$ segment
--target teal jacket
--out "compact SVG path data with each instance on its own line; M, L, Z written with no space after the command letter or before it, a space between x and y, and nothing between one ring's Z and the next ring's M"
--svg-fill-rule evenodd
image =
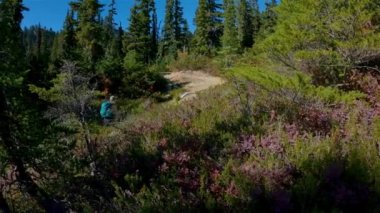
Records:
M108 101L103 101L101 105L100 114L101 118L105 118L109 119L113 118L112 108L112 104Z

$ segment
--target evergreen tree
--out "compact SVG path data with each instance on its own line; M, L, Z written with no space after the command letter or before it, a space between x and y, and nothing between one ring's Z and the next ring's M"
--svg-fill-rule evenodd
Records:
M253 44L256 43L257 38L261 27L262 22L261 19L261 14L259 8L258 0L248 0L249 4L248 4L252 9L252 22L253 40Z
M62 37L63 37L62 48L62 58L72 60L76 58L75 52L77 48L76 29L76 22L74 18L74 12L75 11L71 10L67 12L63 28Z
M277 19L277 15L274 9L277 5L277 0L266 0L265 4L266 8L264 12L262 13L261 22L262 20L262 25L260 29L260 36L262 39L274 32L274 28L276 24Z
M162 46L161 55L164 56L170 55L174 56L176 54L177 48L177 42L175 39L175 30L173 25L174 23L174 16L173 12L174 4L174 0L167 0L166 2L165 17L162 35L163 35L162 42Z
M151 40L150 45L151 45L150 52L150 60L148 61L152 62L156 59L158 52L158 21L156 8L154 0L150 0L149 10L150 14L150 23L151 33L150 31L151 36Z
M36 113L31 109L36 105L29 101L29 94L23 84L23 77L25 77L25 70L27 69L25 61L25 52L22 45L22 33L20 25L23 18L22 11L26 9L23 5L21 0L2 0L0 3L0 100L0 145L1 153L0 160L2 164L1 172L7 171L12 166L16 167L15 180L23 190L21 192L34 199L39 206L47 211L51 211L54 209L58 211L64 211L58 200L53 198L37 183L30 173L30 170L37 171L33 167L35 161L40 160L35 158L37 153L31 151L37 147L41 139L37 137L40 135L39 121L35 116ZM2 203L0 206L5 210L9 209L7 204ZM1 192L0 200L5 201Z
M260 23L260 15L257 0L239 0L237 17L238 21L238 37L241 49L243 50L243 49L252 47L252 46L257 35Z
M222 33L222 23L220 9L221 6L214 0L199 0L199 4L196 13L195 22L197 27L195 31L194 40L195 52L199 54L211 54L212 50L220 45L220 37Z
M223 16L221 11L222 7L221 3L217 3L218 0L208 0L208 13L210 17L209 34L211 45L213 48L218 47L222 44L221 43L220 39L223 33L223 27L222 16Z
M228 53L232 53L236 52L239 46L239 45L237 37L236 16L236 10L234 2L234 0L224 0L224 30L222 38L223 48Z
M102 39L102 30L99 18L101 9L104 5L99 4L98 0L80 0L79 2L75 2L71 4L74 10L78 11L78 25L76 35L78 42L79 47L82 49L82 53L83 61L87 68L93 69L98 60L103 56Z
M376 22L380 9L380 5L376 5L372 0L338 0L334 1L314 0L283 0L276 10L278 13L278 22L273 33L257 46L263 50L274 60L295 69L311 73L315 83L328 85L344 83L352 70L357 69L365 71L366 69L379 70L374 67L378 62L380 54L380 37L379 30L380 23ZM365 25L362 23L370 23Z
M210 54L210 49L211 45L209 39L209 23L207 7L207 0L199 0L199 4L196 12L196 16L195 20L196 24L196 28L194 38L195 53L196 52L200 54Z
M115 27L114 16L117 15L116 9L115 6L115 0L112 0L109 6L108 14L107 15L104 20L103 24L104 30L104 34L105 34L103 42L104 42L106 47L107 47L111 40L112 41L114 39L115 35Z
M13 83L12 79L17 79L23 70L25 64L23 60L25 57L24 53L25 53L22 43L22 35L20 26L23 16L22 11L26 9L23 5L21 0L2 0L0 3L0 49L0 61L1 59L0 68L0 80L2 84L11 84Z
M123 43L124 31L121 25L121 23L118 28L115 41L116 41L115 46L116 44L116 48L115 48L117 51L118 57L122 58L124 55L123 47Z
M124 42L125 46L125 50L130 57L137 57L136 60L141 63L150 63L154 61L157 50L157 27L154 0L136 0L134 7L131 10L130 23L126 37Z
M187 22L183 17L183 9L180 4L180 0L166 0L166 9L164 26L163 31L162 48L161 52L162 56L167 56L176 57L177 51L186 45Z

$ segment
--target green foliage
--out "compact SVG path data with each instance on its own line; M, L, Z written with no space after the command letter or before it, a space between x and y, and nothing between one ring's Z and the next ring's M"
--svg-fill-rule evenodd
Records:
M240 48L243 49L252 47L253 44L256 39L256 36L258 32L260 25L260 14L257 0L240 0L238 3L237 13L238 29L238 37L240 44Z
M81 55L83 58L84 65L90 69L94 68L95 65L98 61L103 55L104 51L102 47L101 42L102 29L100 24L100 20L97 19L100 12L103 6L96 0L81 0L78 2L72 3L72 8L76 10L78 14L78 22L76 34L76 39L78 40L78 44L81 49Z
M34 30L36 37L32 39L30 29L26 29L27 52L23 50L20 26L23 7L20 0L1 0L0 5L0 166L2 189L0 195L0 210L8 211L10 203L18 211L44 211L102 212L195 212L199 211L258 212L322 212L379 211L380 187L380 164L379 149L380 133L379 84L377 74L353 76L350 80L366 93L340 90L341 86L321 86L317 84L345 83L350 69L368 67L375 71L378 52L378 4L369 0L340 0L336 1L284 0L275 8L276 1L269 2L260 22L257 0L225 1L225 31L221 40L221 15L219 5L213 0L200 0L197 12L193 53L177 51L185 45L186 26L178 0L168 0L162 48L163 56L178 53L178 60L156 61L158 39L157 18L153 0L137 0L131 14L129 31L125 34L121 28L115 29L113 17L116 13L111 1L110 10L103 23L100 13L101 5L95 0L82 0L74 3L66 18L64 29L52 42L53 35L39 27ZM197 98L179 103L151 103L167 100L165 93L156 92L166 90L167 81L162 74L168 70L203 70L225 76L229 82L198 94ZM98 110L101 101L95 80L103 77L117 81L119 92L115 108L120 108L122 117L106 126L99 125ZM52 81L41 76L31 79L25 72L27 59L33 69L29 74L36 72L46 74L46 66L49 62L51 71L58 73ZM263 24L261 40L253 51L260 55L233 55L238 47L248 48L257 40L259 25ZM209 58L220 45L220 40L224 45L223 56ZM216 63L229 68L218 74ZM278 60L275 64L268 61L266 55ZM75 58L77 63L66 62L65 58ZM234 4L239 2L237 18ZM51 61L46 58L49 51L51 45ZM182 87L170 94L184 92ZM312 72L312 76L295 70ZM279 61L289 67L278 66Z
M124 60L124 67L126 71L123 73L122 82L124 86L121 90L122 90L124 94L128 97L136 98L142 96L147 95L157 90L161 90L165 87L166 83L161 73L160 67L155 67L159 69L150 69L150 67L140 62L138 58L138 54L134 51L129 51Z
M358 91L354 91L346 92L333 87L316 86L312 84L312 79L308 76L304 74L300 73L293 74L292 76L285 76L273 71L271 71L268 69L264 70L261 68L254 68L243 66L234 68L230 71L233 75L238 77L242 76L271 91L281 89L289 89L297 91L300 95L304 95L310 98L317 98L322 100L327 103L331 104L336 103L341 103L352 104L357 100L366 97L365 94Z
M161 47L160 54L162 58L167 56L175 59L177 55L177 51L188 46L187 41L187 37L186 39L188 33L187 24L186 20L183 17L183 9L180 4L180 0L167 0L166 5L165 20L162 33L163 37L161 41Z
M0 85L19 85L16 83L20 82L20 77L24 76L25 69L24 50L22 45L21 30L20 25L23 17L22 12L26 9L20 1L6 0L0 1L0 30L1 28L0 41Z
M342 83L346 79L347 75L352 69L360 67L370 61L379 54L377 24L374 20L379 9L378 5L373 5L373 1L315 1L301 0L299 1L282 1L276 10L278 15L278 24L275 29L275 33L270 36L260 45L268 54L273 59L284 64L313 74L315 83L328 85Z
M192 44L194 46L193 51L195 54L209 55L213 54L214 48L219 47L220 43L220 38L222 30L221 29L221 14L219 10L221 6L214 0L200 0L196 13L195 22L197 27L196 28Z
M54 57L57 59L62 57L62 59L72 60L75 59L77 49L77 43L78 43L75 30L76 30L75 25L76 25L74 17L74 11L72 10L67 13L66 18L64 24L64 28L62 34L62 38L63 40L61 46L62 44L62 54L60 57L56 56Z
M213 63L212 59L206 56L191 54L189 54L185 52L180 52L178 56L177 60L169 64L169 69L175 71L180 71L193 70L191 71L201 70L209 72L216 73L218 69L217 68L215 64Z
M238 52L239 45L236 41L238 40L237 30L236 9L235 4L233 0L225 0L224 3L224 24L222 40L223 49L229 53L229 54Z
M277 13L275 9L278 3L277 4L277 0L269 0L265 2L265 7L266 5L265 11L262 13L260 18L256 18L260 20L259 23L260 27L258 31L258 36L260 40L264 39L265 38L275 31L275 29L274 29L277 22L278 17Z
M125 48L125 52L135 51L136 57L137 60L142 63L151 63L155 60L157 53L157 26L154 1L150 0L137 0L134 6L131 10L130 23L129 28L124 40Z

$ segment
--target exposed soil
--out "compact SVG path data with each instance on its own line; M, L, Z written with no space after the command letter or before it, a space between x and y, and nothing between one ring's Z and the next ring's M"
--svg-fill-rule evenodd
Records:
M219 77L213 76L207 73L200 71L180 71L178 72L173 72L169 74L165 75L165 78L176 84L178 84L182 85L186 92L181 95L181 100L189 100L194 98L197 96L196 93L225 83L225 80Z

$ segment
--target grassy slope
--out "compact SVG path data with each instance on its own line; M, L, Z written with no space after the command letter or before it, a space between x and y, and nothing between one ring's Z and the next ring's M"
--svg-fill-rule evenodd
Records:
M380 161L377 149L380 138L380 121L377 108L365 101L365 94L358 92L345 92L334 88L313 86L307 76L299 73L277 72L282 67L270 66L239 65L222 73L230 82L202 93L198 99L184 104L164 104L154 105L134 115L103 132L105 146L115 146L115 151L134 161L122 166L118 170L125 178L120 184L147 186L130 189L135 198L133 202L123 195L119 195L119 205L134 205L137 209L153 210L169 208L173 210L199 208L210 209L255 209L259 211L292 210L296 209L302 212L332 210L345 211L355 209L379 209L376 203L380 195L379 173L380 169ZM135 178L134 170L139 170L139 175Z

